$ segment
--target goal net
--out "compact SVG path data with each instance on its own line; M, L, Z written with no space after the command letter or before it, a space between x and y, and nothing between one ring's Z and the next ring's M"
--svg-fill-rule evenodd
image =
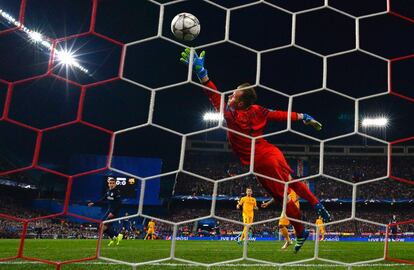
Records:
M126 269L146 267L200 267L210 269L217 267L252 267L317 269L336 266L350 269L362 267L392 267L414 263L414 256L406 252L414 240L413 200L414 190L413 162L414 156L412 117L414 110L410 71L414 53L412 41L412 9L397 1L344 2L332 0L318 1L224 1L220 0L132 1L99 0L83 1L0 1L0 101L3 112L1 118L0 237L12 240L0 240L0 263L12 267L32 261L49 264L58 269L81 263L96 267L119 264ZM256 89L259 105L272 110L310 114L323 124L322 131L317 131L299 121L269 122L262 135L243 134L229 126L223 116L226 104L238 85L248 81ZM284 181L257 173L256 150L265 139L283 152L292 171L292 180ZM310 203L299 197L302 218L284 217L293 183L303 182L335 218L322 226L314 225L318 216ZM201 33L193 42L176 40L170 30L170 23L175 14L188 11L200 20ZM296 239L294 229L284 222L301 222L311 234L297 255L290 246L287 251L279 249L287 241L278 230L285 225L294 243ZM236 204L245 193L250 187L258 205L253 223L245 225ZM205 49L205 66L219 91L200 84L191 67L194 60ZM269 207L260 207L272 197L258 181L258 176L283 185L283 202ZM238 136L251 143L248 165L243 165L233 152L227 136ZM191 47L190 65L180 64L181 51ZM120 193L119 204L113 205L114 192L110 186L112 178ZM216 97L219 110L215 110L211 96ZM240 242L240 236L247 227L247 236ZM37 249L43 246L46 251L43 255Z

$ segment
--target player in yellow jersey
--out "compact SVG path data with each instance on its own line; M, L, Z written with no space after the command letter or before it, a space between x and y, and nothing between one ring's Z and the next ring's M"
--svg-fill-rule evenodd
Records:
M285 239L285 242L281 249L286 249L293 243L289 235L288 228L290 224L289 220L284 212L282 212L279 221L279 229ZM288 194L288 199L294 202L299 209L300 205L298 197L296 193L291 189L288 190L289 196ZM274 202L273 197L272 199L266 202L262 203L261 208L265 208L269 205Z
M315 224L319 227L319 231L320 235L321 236L320 241L324 241L325 233L325 229L323 221L320 215L317 220L316 218Z
M253 223L254 215L254 210L258 210L256 199L252 196L253 193L251 188L247 188L246 191L246 196L242 197L238 202L236 206L237 209L241 209L239 208L242 207L242 212L243 222L245 225L242 233L238 240L240 244L245 238L247 238L247 234L248 230L246 225L249 224Z
M154 240L155 238L155 221L152 219L151 219L148 224L148 227L146 237L145 235L144 240L147 240L149 235L151 235L151 238L149 239Z

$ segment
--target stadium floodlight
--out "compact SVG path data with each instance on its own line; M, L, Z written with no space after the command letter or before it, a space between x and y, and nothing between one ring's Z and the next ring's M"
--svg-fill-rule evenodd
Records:
M388 119L384 117L378 117L376 118L366 118L362 120L362 126L365 127L386 127L388 123Z
M52 49L52 45L48 40L48 38L43 36L40 32L31 30L22 24L11 15L0 8L0 18L2 18L8 23L17 27L22 32L26 34L32 42L41 45L39 48L45 48L50 52ZM74 55L64 50L62 51L55 49L55 53L60 64L64 64L65 66L69 66L74 67L81 71L85 73L89 73L88 69L79 64L76 60Z
M32 31L31 30L28 34L31 40L36 43L39 42L41 42L43 39L42 34L38 32Z
M76 55L73 52L65 50L57 50L56 48L55 53L59 64L68 67L75 67L85 73L89 73L88 69L87 69L81 65L79 63L76 59Z
M58 60L60 64L68 66L69 65L74 65L76 62L75 58L71 52L67 51L57 51L56 53L57 57L57 61Z
M223 115L219 113L213 112L208 112L204 114L203 119L205 121L219 121L224 119Z

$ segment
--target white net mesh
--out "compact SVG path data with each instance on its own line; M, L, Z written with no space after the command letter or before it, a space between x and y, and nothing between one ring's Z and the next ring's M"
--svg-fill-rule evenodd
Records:
M102 252L102 242L98 248L98 258L110 262L128 265L135 269L145 265L160 265L164 262L176 261L190 266L200 266L209 269L217 266L267 266L282 269L297 266L309 266L308 262L320 262L314 267L323 267L330 265L351 269L355 266L368 264L373 265L388 258L388 243L386 238L377 257L362 261L348 262L341 261L321 247L320 230L309 218L301 220L290 219L304 224L315 232L312 241L308 241L306 245L313 245L312 252L296 260L268 260L256 255L259 253L245 240L237 258L215 257L213 262L200 262L186 257L176 249L179 245L178 236L181 227L209 218L228 223L239 229L244 227L243 222L234 220L217 206L219 190L244 177L258 176L265 178L270 178L254 171L256 140L263 138L267 139L286 134L304 139L316 146L317 160L317 168L306 176L301 175L288 183L277 179L269 179L284 184L284 196L282 212L286 212L289 185L296 182L322 178L330 185L339 187L347 192L352 201L348 215L339 215L335 221L325 224L326 228L356 227L356 223L369 224L383 230L387 229L388 224L359 217L357 207L358 191L365 197L364 186L388 180L392 176L391 167L391 155L393 144L384 139L369 134L360 128L361 103L391 94L391 60L370 51L361 45L361 22L374 17L390 14L390 2L386 3L386 10L370 14L352 14L336 7L338 2L325 0L322 5L316 5L296 11L284 7L283 1L257 1L245 4L245 1L227 6L219 1L207 0L199 1L220 11L225 17L224 38L191 48L190 67L192 66L194 53L202 49L207 49L226 44L242 49L252 55L256 62L254 87L260 88L286 100L288 115L294 110L294 102L312 95L324 94L334 96L352 105L353 127L350 132L340 132L333 137L320 138L293 128L290 117L283 128L259 137L252 137L228 128L223 117L219 117L217 123L201 130L186 132L167 127L155 120L156 107L156 96L164 91L177 87L194 86L201 91L210 89L194 81L192 68L188 69L186 80L162 86L151 86L131 76L130 72L126 72L127 59L131 57L132 48L156 40L184 48L185 44L171 38L163 32L169 23L164 20L166 9L188 1L184 0L170 1L162 1L148 0L147 2L159 7L157 35L124 44L114 39L106 37L104 38L117 45L122 59L119 64L119 79L150 92L147 122L113 132L100 128L111 136L109 157L107 169L120 174L136 178L141 181L138 212L128 216L104 221L104 224L136 218L153 219L171 231L169 253L162 258L149 261L133 262L110 258L110 252ZM158 175L146 177L135 175L116 167L113 162L119 137L131 132L151 128L176 136L181 144L177 168ZM185 163L193 136L217 131L227 131L252 140L250 164L248 169L227 177L212 178L186 168ZM146 186L151 180L185 174L207 183L211 190L211 208L196 217L186 216L184 220L171 220L150 215L145 210ZM351 138L357 136L386 148L386 169L383 175L379 173L372 177L366 177L359 181L354 181L332 174L326 166L326 148L335 142ZM328 81L328 68L332 59L354 53L361 53L365 56L387 65L387 89L364 95L354 94L330 88ZM282 90L263 82L263 63L270 54L277 53L284 54L286 49L305 54L321 64L321 82L319 86L298 90L292 89ZM275 12L291 26L288 41L276 41L271 46L265 43L257 45L239 41L240 37L231 36L230 25L236 18L235 14L259 6L264 11ZM328 40L306 43L297 35L298 19L302 20L302 27L313 13L329 18L340 17L345 24L354 26L353 35L345 34L343 45L336 49L330 49ZM265 216L247 227L264 226L272 226L281 218ZM13 27L23 27L22 31L28 35L35 33L16 20L11 21L10 16L0 9L0 16L13 23ZM118 79L109 77L97 82L89 81L78 83L83 92L101 82L108 82ZM234 90L225 89L221 94L220 114L223 115L225 100ZM42 45L50 52L61 41L46 42ZM80 122L98 130L94 124L89 124L78 117L74 123ZM93 1L93 18L100 1ZM76 67L85 73L89 71L77 62ZM278 31L277 26L271 25L269 31ZM34 128L36 132L42 132L46 130ZM203 21L201 21L201 36L203 32ZM94 28L96 17L91 22ZM74 178L83 176L80 172ZM97 37L105 37L95 32ZM55 54L59 56L59 51L55 49ZM410 139L404 139L397 142L403 142ZM50 173L59 173L50 169ZM66 197L66 206L70 199ZM323 48L318 50L318 43ZM224 247L219 252L225 253ZM40 149L38 145L36 156Z
M330 6L327 0L323 6L296 12L292 12L273 4L263 1L227 8L212 1L205 0L205 2L226 11L225 39L219 41L192 48L192 54L199 49L205 49L223 43L229 43L249 51L257 55L256 80L254 86L263 88L288 98L288 112L292 112L292 105L295 98L323 91L331 92L344 98L350 100L354 103L354 131L349 133L322 140L302 133L292 129L291 120L288 120L286 129L262 136L267 137L289 132L305 137L320 144L319 174L293 180L302 181L312 178L322 176L352 186L352 212L349 218L328 223L327 227L340 223L352 221L359 221L377 225L384 228L388 225L356 217L356 206L357 190L359 185L382 180L390 176L390 161L388 164L386 176L355 183L350 183L342 179L324 173L324 147L326 143L358 134L359 135L381 143L390 147L388 142L360 132L359 127L359 107L360 101L389 94L390 90L372 95L356 98L328 88L327 83L328 58L358 51L386 62L390 65L390 60L360 48L360 21L367 18L386 14L390 11L388 6L386 11L358 17L349 14ZM149 264L171 260L202 266L209 268L215 266L232 264L243 261L262 263L266 265L280 267L303 263L314 260L346 266L351 270L354 265L373 263L384 260L385 253L378 258L366 261L351 263L345 263L338 260L326 259L321 256L319 250L319 230L315 228L316 233L313 257L308 259L279 263L256 259L249 256L247 242L244 243L242 257L235 259L206 264L181 258L176 255L176 239L178 226L211 217L236 224L242 225L242 223L216 215L216 202L218 185L223 182L238 178L240 175L216 181L185 170L183 166L187 140L190 136L218 129L228 130L224 121L220 119L218 126L205 130L184 134L175 131L153 123L153 115L155 96L155 92L168 88L186 84L198 84L192 80L192 70L191 67L188 71L187 81L152 89L140 83L124 77L121 70L122 79L147 89L152 92L149 118L145 125L134 127L116 132L116 135L147 125L152 125L182 137L182 145L180 157L180 164L178 170L166 174L143 179L142 185L140 206L137 216L153 218L142 214L145 182L153 178L183 172L213 183L212 205L210 215L176 223L155 217L157 221L173 225L174 231L172 236L170 257L149 262L135 263L129 263L134 267L145 264ZM264 54L290 47L294 47L323 59L323 76L322 87L291 95L284 93L261 84L261 61ZM236 42L229 37L230 29L230 19L233 12L259 4L264 4L267 8L280 10L291 15L291 39L290 44L264 50L256 50ZM296 23L298 16L324 9L337 12L339 16L345 16L353 20L355 24L355 44L353 49L327 54L322 54L296 44ZM130 46L156 39L163 39L185 48L182 44L163 35L162 31L164 10L166 6L175 4L182 1L175 1L165 4L160 4L160 18L157 36L133 42L126 44L126 52ZM246 174L256 174L253 169L254 165L254 156L252 155L250 168ZM252 226L277 220L280 218L274 218L253 223ZM283 210L286 209L286 195L289 182L285 184L285 195ZM254 153L255 142L256 138L250 137L252 141L252 153ZM314 227L313 223L297 220L309 226ZM223 103L227 94L233 90L221 94ZM101 259L123 263L123 262L103 257ZM111 168L115 171L126 174L126 172ZM192 66L192 57L188 66ZM246 135L230 130L242 136ZM390 151L388 151L388 162L390 157ZM388 81L390 80L388 71Z

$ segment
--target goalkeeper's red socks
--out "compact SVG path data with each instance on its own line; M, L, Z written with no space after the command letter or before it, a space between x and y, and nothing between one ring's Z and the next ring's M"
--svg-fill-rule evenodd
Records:
M294 190L297 195L302 198L306 200L313 206L314 206L319 202L317 198L315 196L310 190L307 185L302 182L297 182L289 184L289 187Z
M298 220L301 220L301 214L300 210L292 200L289 200L286 205L286 213L287 217L294 218ZM294 227L296 236L297 235L301 235L304 229L304 224L294 221L290 220L291 225Z

